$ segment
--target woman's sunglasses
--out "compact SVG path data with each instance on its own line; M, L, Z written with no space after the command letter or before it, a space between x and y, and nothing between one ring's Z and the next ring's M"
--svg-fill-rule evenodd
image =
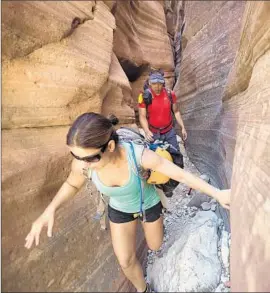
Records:
M95 163L99 161L100 161L101 157L101 153L104 153L109 142L109 141L104 145L102 146L100 152L94 155L87 156L83 157L79 157L74 154L75 153L70 152L73 157L78 160L83 161L90 163Z

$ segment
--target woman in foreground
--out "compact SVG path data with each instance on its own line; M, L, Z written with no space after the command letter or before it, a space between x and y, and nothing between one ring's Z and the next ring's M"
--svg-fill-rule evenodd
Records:
M136 257L136 229L139 219L143 220L140 214L140 196L141 192L137 174L134 170L134 154L139 168L146 170L155 170L194 189L198 190L216 199L224 208L229 208L230 190L220 190L210 185L201 179L184 170L141 145L133 143L120 143L118 137L111 121L100 114L92 113L84 113L75 120L67 135L67 144L73 157L70 174L46 209L32 225L31 232L27 235L25 247L30 249L33 243L38 245L41 231L44 226L48 226L47 235L51 238L56 209L68 199L74 196L82 187L86 181L83 169L89 168L92 180L100 192L110 197L108 211L113 249L123 272L139 292L152 292L150 287L145 281L142 268ZM162 206L154 185L147 184L145 180L141 179L143 184L144 202L143 206L145 219L142 223L147 244L151 250L158 250L162 244L163 234Z

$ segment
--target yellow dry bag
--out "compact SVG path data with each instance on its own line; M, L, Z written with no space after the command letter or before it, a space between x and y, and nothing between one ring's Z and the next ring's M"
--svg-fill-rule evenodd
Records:
M150 177L148 178L147 183L152 184L163 184L167 183L170 179L169 177L159 172L155 171L151 171ZM172 162L173 160L171 154L166 150L159 147L157 147L156 151L155 149L156 154L157 154L162 157Z

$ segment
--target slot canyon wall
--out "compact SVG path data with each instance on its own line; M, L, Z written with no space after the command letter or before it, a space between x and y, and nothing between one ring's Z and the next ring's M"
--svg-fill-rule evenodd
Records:
M213 184L219 187L225 188L232 187L232 199L230 215L232 236L231 257L231 288L233 292L265 292L270 290L270 283L267 277L270 265L270 208L270 198L268 190L270 185L270 63L270 3L265 1L186 1L181 3L174 1L167 1L168 5L167 14L176 31L175 45L177 61L176 68L179 72L175 88L189 136L186 146L189 157L200 171L209 175ZM179 37L181 37L181 46L179 46ZM182 28L183 35L178 34ZM176 15L185 16L181 18Z
M113 253L109 232L100 231L100 225L91 218L95 215L97 196L93 187L90 196L88 191L84 190L57 212L53 239L48 239L43 232L39 246L27 251L24 247L24 239L31 228L31 224L51 200L69 172L71 159L65 144L65 138L69 125L79 114L89 111L100 112L104 114L115 113L120 119L121 125L135 126L133 95L141 87L138 79L149 66L156 66L164 68L170 73L174 71L173 57L167 31L163 3L152 1L141 3L130 1L71 1L40 2L30 1L2 2L2 68L3 72L2 123L2 229L2 253L3 269L2 282L4 291L104 291L134 291L129 282L124 278ZM145 261L146 249L141 230L137 242L137 253L141 261Z
M31 226L31 222L43 211L68 174L71 160L65 145L65 137L69 126L75 118L83 112L96 111L106 115L113 112L120 118L121 125L135 126L136 100L150 67L164 68L167 85L175 89L189 137L186 146L189 156L201 172L209 174L214 185L224 188L232 186L231 228L232 232L231 269L232 291L266 291L270 289L267 273L270 265L270 226L269 216L270 156L269 152L270 116L269 104L270 88L270 2L222 1L132 1L78 1L66 2L6 1L2 3L2 223L2 260L3 264L2 285L3 291L123 291L134 290L124 277L113 254L109 232L100 231L99 223L92 220L96 207L96 190L91 186L91 192L84 190L58 211L54 231L54 238L48 239L43 232L39 246L27 251L24 247L24 239ZM141 261L145 261L146 249L141 230L137 242L137 253Z

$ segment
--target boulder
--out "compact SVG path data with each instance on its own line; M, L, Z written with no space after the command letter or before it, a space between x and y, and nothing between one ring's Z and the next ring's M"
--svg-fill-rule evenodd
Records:
M156 258L153 264L149 264L147 269L148 279L155 290L159 292L210 292L218 286L221 274L221 265L218 256L218 236L217 232L218 228L218 217L210 211L208 212L199 212L185 225L174 225L175 229L170 232L174 234L175 242L158 258ZM172 238L170 234L169 239Z

